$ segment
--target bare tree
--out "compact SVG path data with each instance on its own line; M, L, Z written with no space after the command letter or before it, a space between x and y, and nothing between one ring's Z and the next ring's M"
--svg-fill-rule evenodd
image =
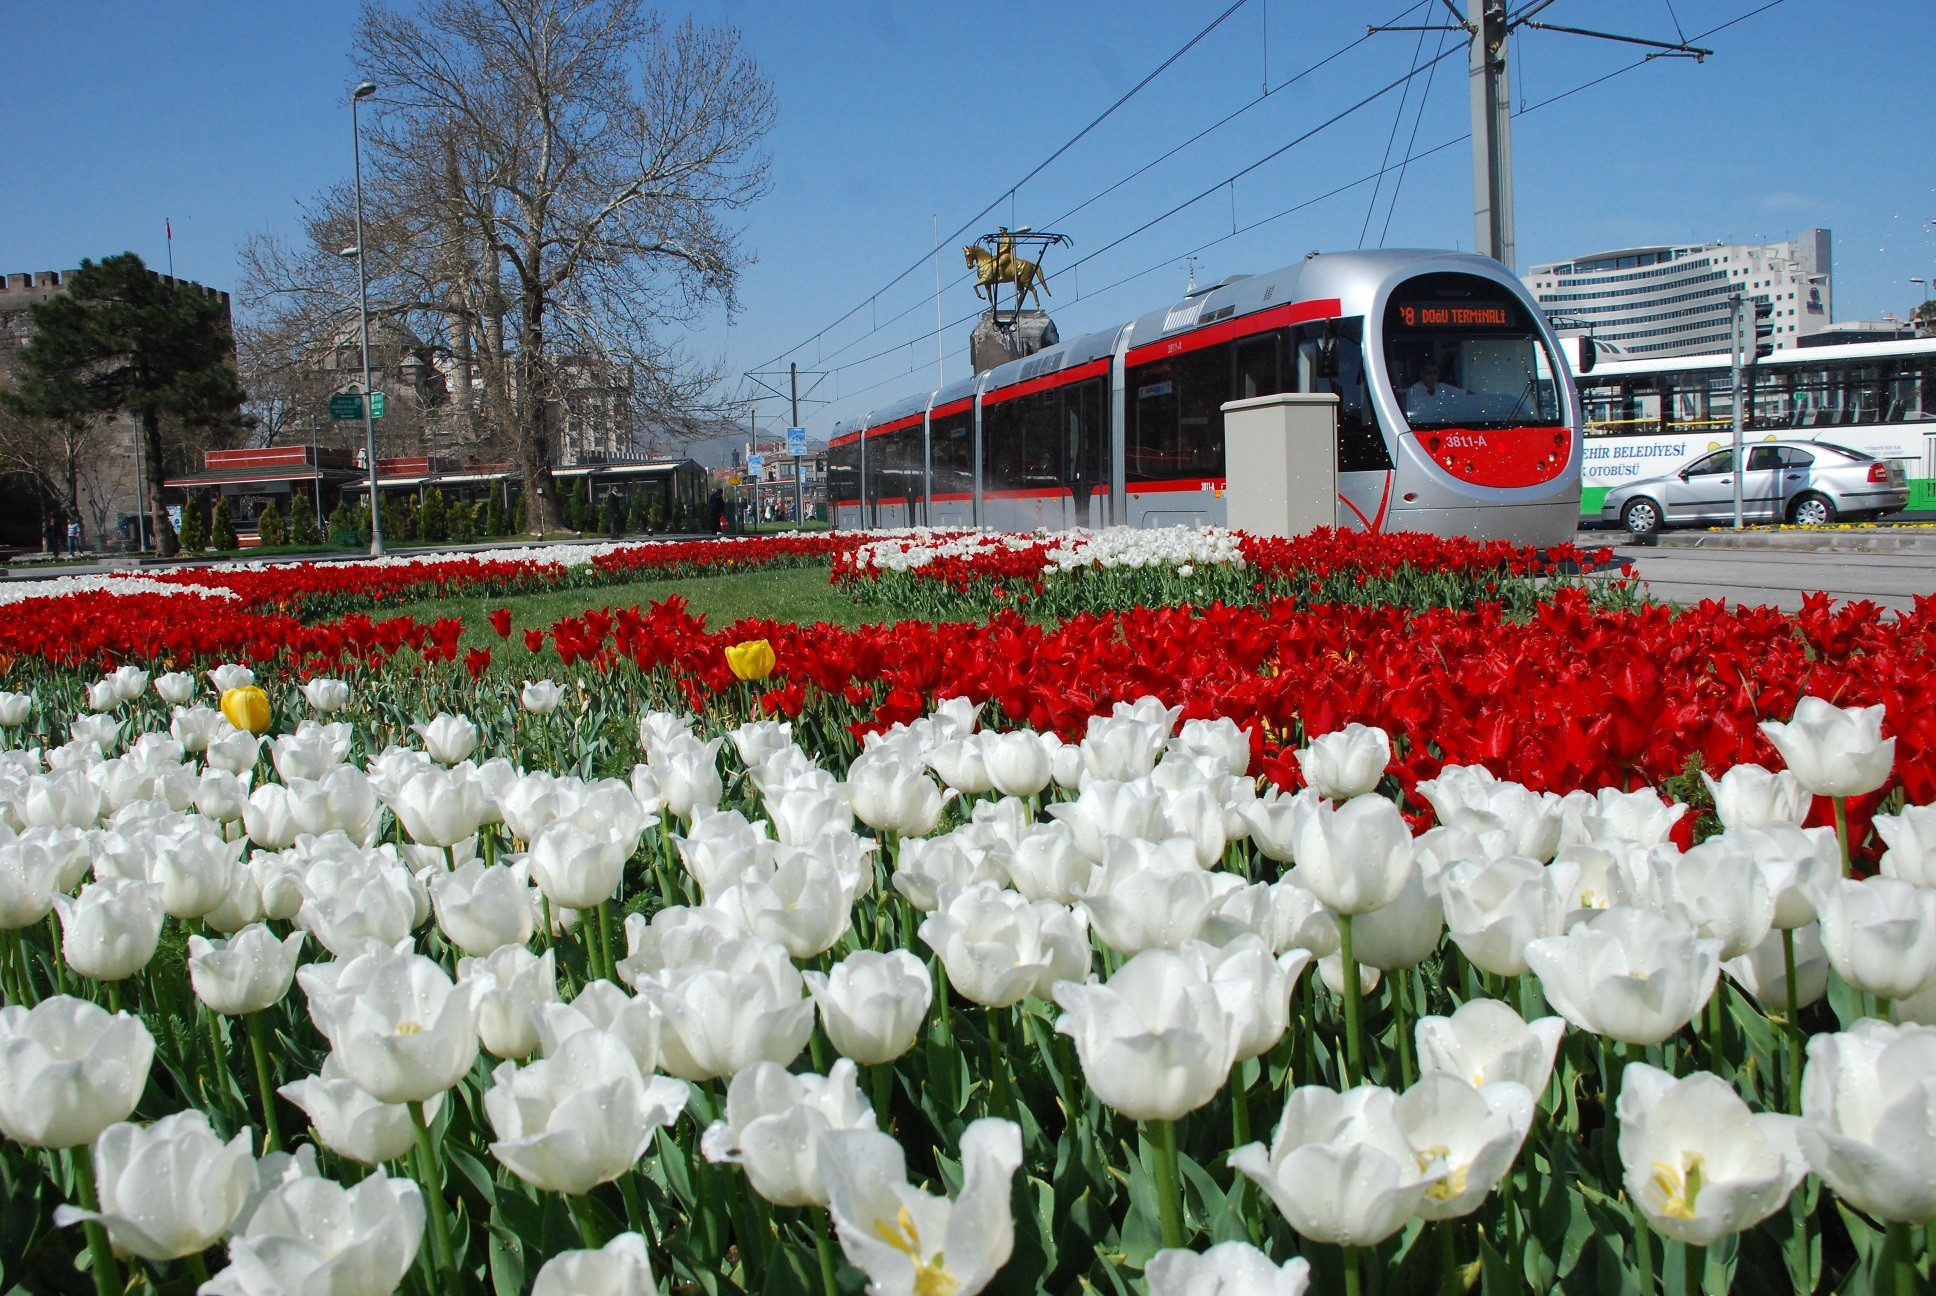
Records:
M442 264L440 289L424 305L462 323L446 337L484 371L484 385L508 395L508 425L524 488L527 526L536 531L556 527L557 501L551 485L548 404L558 398L561 364L617 357L633 366L640 399L674 408L696 404L719 376L692 362L666 332L717 303L731 309L744 255L727 217L766 191L768 163L758 148L775 115L770 87L731 28L664 27L635 0L433 0L410 14L366 2L355 37L363 69L382 88L369 156L415 217L420 265Z

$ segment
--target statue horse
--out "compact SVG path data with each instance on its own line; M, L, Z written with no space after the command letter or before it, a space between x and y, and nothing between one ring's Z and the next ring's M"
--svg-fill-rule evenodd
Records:
M1038 308L1040 304L1040 291L1048 291L1038 263L1016 255L1012 238L1004 236L998 240L996 251L992 252L978 245L969 245L963 248L965 265L976 272L976 294L994 304L997 284L1014 283L1018 310L1031 293L1035 294Z

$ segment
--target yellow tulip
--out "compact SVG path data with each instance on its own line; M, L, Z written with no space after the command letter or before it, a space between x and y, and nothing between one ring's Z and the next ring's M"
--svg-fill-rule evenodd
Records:
M237 728L259 736L269 729L271 721L271 710L268 697L261 687L250 685L226 690L220 698L220 709L225 718Z
M724 651L727 664L737 678L744 681L754 681L763 679L770 675L776 663L776 656L769 642L763 638L727 646Z

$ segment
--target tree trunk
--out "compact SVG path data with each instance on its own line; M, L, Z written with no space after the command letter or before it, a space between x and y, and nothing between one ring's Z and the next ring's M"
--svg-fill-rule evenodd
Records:
M145 482L158 555L163 558L175 557L179 551L179 544L166 510L163 491L163 453L159 413L150 409L140 415L141 434L139 451L145 460Z
M516 423L515 440L523 487L527 530L540 536L557 529L559 516L554 482L550 467L549 438L546 422L546 370L543 339L544 298L541 292L527 289L522 298L523 317L517 359Z

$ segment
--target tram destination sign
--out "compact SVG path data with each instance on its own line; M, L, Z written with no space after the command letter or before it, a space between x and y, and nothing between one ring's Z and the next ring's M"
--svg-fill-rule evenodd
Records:
M1396 305L1396 317L1403 327L1410 329L1515 329L1519 327L1517 313L1511 304L1499 302L1458 303L1439 301L1401 302Z

